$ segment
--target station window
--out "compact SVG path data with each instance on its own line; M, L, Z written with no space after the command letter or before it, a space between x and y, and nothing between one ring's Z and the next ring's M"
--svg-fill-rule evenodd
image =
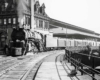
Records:
M9 18L8 21L8 23L11 23L11 18Z
M39 20L39 28L43 28L43 21L41 20Z
M34 25L36 25L36 17L34 20Z
M28 17L28 25L30 25L30 17Z
M13 18L13 24L16 24L16 18Z
M39 28L39 21L38 18L36 24L37 22L37 28Z
M45 24L44 28L47 29L48 29L48 27L49 23L47 22L45 22Z
M6 25L7 21L6 23L6 19L4 19L4 25Z
M35 18L34 24L36 25L36 28L38 28L38 20Z

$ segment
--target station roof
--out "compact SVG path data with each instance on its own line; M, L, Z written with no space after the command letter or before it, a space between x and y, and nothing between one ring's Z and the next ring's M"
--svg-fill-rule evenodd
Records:
M49 21L50 25L50 28L59 27L66 28L70 29L84 32L97 35L100 35L100 34L96 33L93 31L83 28L77 26L67 23L57 20L50 18L50 23Z

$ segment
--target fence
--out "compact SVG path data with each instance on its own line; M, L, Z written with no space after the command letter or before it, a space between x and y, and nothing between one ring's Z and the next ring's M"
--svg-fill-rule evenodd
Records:
M93 79L91 80L98 80L95 78L95 74L97 74L99 77L100 75L99 76L100 72L94 68L97 66L100 66L100 52L99 47L91 47L93 48L87 47L66 47L65 52L67 53L65 55L67 60L69 60L67 61L71 63L71 65L74 65L76 70L77 68L81 73L82 76L83 74L84 73L88 75ZM88 71L87 71L82 67L86 67ZM97 52L94 56L93 53L94 53Z

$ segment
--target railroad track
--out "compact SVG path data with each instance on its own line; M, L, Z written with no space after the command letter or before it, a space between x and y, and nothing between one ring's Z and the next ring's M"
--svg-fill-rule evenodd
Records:
M45 80L46 79L55 80L59 80L56 70L55 63L55 54L56 56L58 52L59 51L53 51L51 55L46 57L43 61L42 63L41 61L39 68L38 66L38 70L37 70L35 75L34 76L33 80L42 80L40 79ZM53 53L54 55L52 55Z
M64 68L67 73L70 74L72 70L74 70L74 67L72 66L71 67L69 65L71 65L70 63L69 64L65 62L62 62L62 64ZM71 77L71 76L69 76L71 80L81 80L75 75ZM80 74L77 75L81 76ZM71 68L72 67L72 68Z
M1 68L0 66L0 71L1 69L0 73L0 77L4 74L11 70L12 69L13 69L17 66L18 66L23 63L30 60L31 58L26 57L26 59L25 59L21 61L20 61L16 58L17 59L12 59L8 62L4 64L6 65L3 64ZM21 58L21 57L20 56L20 58Z
M70 77L68 77L68 73L65 67L64 68L63 60L63 56L64 55L60 54L56 57L55 62L55 63L58 75L60 80L66 80L64 79L71 80L75 80ZM63 72L63 73L62 74L62 72Z
M64 71L64 74L63 75L67 76L66 77L66 79L71 80L81 80L76 76L72 77L68 76L71 71L70 67L69 67L63 59L64 57L62 56L65 56L61 54L57 56L55 60L56 64L55 62L56 66L58 75L60 80L65 80L61 77L64 77L62 75L61 69L65 70ZM63 67L61 68L60 70L59 65ZM57 63L57 61L58 61L60 63ZM57 60L61 60L59 61Z
M48 56L52 55L54 53L52 53L46 56L42 59L40 60L42 61L37 62L35 66L32 68L31 67L31 71L27 74L29 74L26 78L26 79L23 78L22 80L35 80L38 73L38 71L40 68L45 59L49 57Z
M88 80L99 80L100 79L100 75L99 74L95 74L95 76L92 75L91 73L95 73L95 70L94 71L92 69L90 70L89 68L90 68L90 67L83 64L84 66L83 66L84 68L83 69L81 67L77 66L78 67L76 71L77 71L77 75L75 75L74 77L71 77L72 78L72 80L85 80L85 79L88 79ZM76 68L69 63L69 64L67 60L62 63L64 65L65 69L69 69L71 71L72 70L71 67L74 67L74 69ZM81 73L82 70L84 73L83 75ZM95 78L93 79L93 78ZM77 62L77 61L76 62ZM82 63L81 64L82 64ZM67 71L68 71L68 70ZM91 70L92 70L92 71Z
M0 67L1 71L0 72L0 80L9 80L7 79L14 80L18 79L21 80L31 80L29 79L34 80L38 70L44 59L45 58L49 55L51 54L44 53L42 54L38 55L40 56L35 55L34 57L32 56L20 57L13 59L14 58L10 59L8 57L8 61L6 62L5 60L4 64L5 64L3 68Z

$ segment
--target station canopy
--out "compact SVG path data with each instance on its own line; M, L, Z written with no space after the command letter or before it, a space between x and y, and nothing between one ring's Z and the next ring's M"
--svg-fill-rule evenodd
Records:
M64 28L69 29L80 31L87 33L94 34L94 31L93 31L83 28L77 26L67 23L57 20L50 18L50 28L53 27L60 27Z
M100 41L100 38L98 37L94 37L81 34L76 33L72 34L68 34L60 33L56 33L52 35L55 37L65 38L78 39L95 39L99 41Z

